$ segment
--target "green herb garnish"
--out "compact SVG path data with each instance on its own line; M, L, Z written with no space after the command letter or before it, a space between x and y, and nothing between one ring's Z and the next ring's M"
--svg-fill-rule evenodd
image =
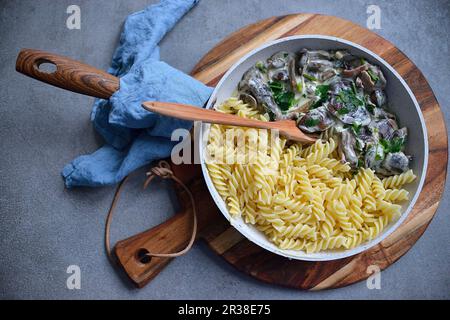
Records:
M379 79L379 78L374 72L369 69L368 71L367 69L367 72L372 80L373 81L376 83Z
M357 89L355 83L356 82L352 82L352 89L354 94L356 95L357 93Z
M318 81L317 78L316 78L313 76L306 73L303 73L304 78L305 78L311 81Z
M330 88L330 86L328 85L318 85L315 90L315 95L319 97L319 100L317 101L312 105L311 105L310 109L314 109L322 105L323 103L324 102L328 100L328 92Z
M278 94L282 92L284 90L284 86L282 82L276 81L271 81L273 82L269 82L269 86L272 91L274 94Z
M362 127L362 125L357 123L354 123L350 124L346 124L345 123L344 128L352 130L353 132L356 136L359 135L360 131ZM356 141L357 143L359 142L357 141Z
M305 120L305 126L308 127L313 127L320 123L320 120L319 119L307 118L309 119Z
M357 163L358 168L359 168L363 167L364 164L362 159L358 159L358 165Z
M337 110L337 112L338 114L343 115L347 114L351 111L346 107L343 107Z
M295 100L295 94L292 92L287 90L286 86L283 82L277 81L271 81L273 82L269 82L269 88L271 89L274 99L276 103L282 111L286 111L293 107L293 106L299 102L296 98Z
M352 129L356 135L359 135L362 125L360 124L354 123L350 126L352 126Z
M401 151L403 147L405 142L404 138L398 137L396 137L389 141L389 140L382 139L381 138L380 143L386 153L394 153L399 152Z
M342 104L341 108L337 109L337 113L341 115L344 115L350 112L359 107L363 107L365 106L365 102L356 94L352 88L344 90L342 90L339 92L336 98L336 101Z
M374 106L371 104L369 102L366 106L367 110L371 113L373 114L374 112Z
M352 89L349 89L345 90L341 90L338 95L337 100L346 105L346 106L350 105L354 107L360 106L364 106L364 102Z
M257 69L263 73L266 73L267 72L267 68L266 67L262 61L258 61L255 65Z

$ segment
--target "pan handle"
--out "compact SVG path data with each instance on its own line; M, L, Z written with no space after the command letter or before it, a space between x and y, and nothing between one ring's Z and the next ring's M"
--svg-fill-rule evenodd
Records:
M66 57L38 50L30 49L22 49L17 57L16 66L16 71L38 80L70 91L98 98L107 99L118 90L120 85L119 78L93 67ZM44 64L54 69L49 71L44 70Z
M154 252L167 252L167 253L179 251L187 245L190 239L192 224L192 214L190 210L185 210L176 214L171 218L165 222L151 229L124 240L120 241L116 244L114 249L118 262L135 285L141 288L154 278L173 258L148 257L145 253Z

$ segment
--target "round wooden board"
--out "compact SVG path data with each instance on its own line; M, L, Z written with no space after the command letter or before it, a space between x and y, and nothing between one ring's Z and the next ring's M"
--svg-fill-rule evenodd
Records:
M352 257L330 262L311 262L290 260L268 252L245 239L220 216L213 224L214 226L202 231L202 236L216 253L220 255L239 270L265 282L303 289L316 290L346 286L368 277L367 266L377 265L383 270L396 261L410 249L423 233L436 212L445 184L448 157L447 132L443 116L432 90L420 70L398 49L391 43L374 33L351 22L336 17L313 14L297 14L270 18L245 27L230 35L204 56L193 70L192 75L201 81L211 86L215 86L226 71L243 55L269 41L293 35L314 34L334 36L355 42L369 49L390 63L405 80L413 91L424 115L428 131L429 151L429 165L423 190L414 208L405 222L390 236L372 249Z
M367 267L374 264L384 269L396 261L409 250L424 232L436 211L445 186L448 153L447 132L441 111L432 91L424 77L414 64L399 50L392 44L374 33L350 22L336 17L310 14L299 14L267 19L243 28L229 36L210 51L197 65L192 73L194 77L211 86L215 86L224 73L243 55L269 41L288 36L304 34L319 34L340 37L357 43L373 51L393 66L406 81L414 93L424 115L428 131L429 151L429 165L423 190L414 208L404 223L392 234L382 242L368 251L344 259L326 262L313 262L292 260L270 253L246 239L230 225L217 208L208 191L202 175L200 165L171 165L175 174L192 192L198 213L198 238L203 239L208 243L212 250L238 269L253 277L266 282L301 289L316 290L341 287L368 278ZM118 242L115 247L115 252L119 262L131 280L140 287L144 286L160 272L171 260L167 258L153 258L148 262L143 263L136 257L142 248L150 252L175 252L184 248L190 239L192 221L190 199L181 187L176 187L182 208L180 212L164 223L140 234Z

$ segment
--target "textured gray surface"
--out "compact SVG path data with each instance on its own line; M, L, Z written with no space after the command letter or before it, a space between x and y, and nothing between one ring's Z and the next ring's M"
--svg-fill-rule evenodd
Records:
M0 166L0 298L64 298L68 299L91 298L149 299L202 298L208 299L233 298L294 299L369 298L450 298L450 241L449 197L445 195L436 216L424 235L410 251L399 261L382 273L382 290L368 290L364 281L345 288L320 292L303 292L263 284L236 271L201 243L197 244L188 255L176 259L156 279L143 289L136 290L117 272L111 268L103 250L103 226L106 212L113 195L113 188L65 190L59 173L64 165L78 155L93 152L101 143L88 122L92 99L41 84L14 72L14 62L19 49L24 47L39 48L70 56L103 69L108 67L124 18L130 13L143 8L153 1L139 0L128 1L114 0L39 0L0 0L0 141L1 145ZM299 12L315 12L339 16L365 26L368 4L378 4L381 9L381 30L375 31L395 44L413 60L426 76L438 99L448 122L450 117L450 61L449 57L450 33L450 1L291 1L204 0L190 12L162 42L162 59L188 73L205 53L228 34L242 26L270 16ZM120 206L120 213L114 221L113 241L122 239L163 221L176 210L173 197L167 184L158 182L145 193L141 191L141 180L129 184ZM68 30L65 25L66 9L69 4L79 4L82 12L81 30ZM82 290L66 289L67 267L73 264L81 266Z

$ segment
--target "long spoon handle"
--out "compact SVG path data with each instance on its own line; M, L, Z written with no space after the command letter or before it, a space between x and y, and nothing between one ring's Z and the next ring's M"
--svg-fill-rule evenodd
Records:
M279 133L291 140L298 141L304 143L314 143L317 138L315 137L306 135L296 126L296 122L293 120L269 121L262 121L243 118L238 116L215 111L177 103L150 101L152 102L144 102L142 106L147 110L167 116L192 121L201 121L211 123L226 125L264 129L272 129L279 130Z
M268 122L244 118L234 115L220 112L212 110L204 109L188 105L168 102L154 102L152 101L143 103L143 107L147 110L156 113L175 118L193 121L199 121L218 124L266 129L272 129L279 128L278 122Z

